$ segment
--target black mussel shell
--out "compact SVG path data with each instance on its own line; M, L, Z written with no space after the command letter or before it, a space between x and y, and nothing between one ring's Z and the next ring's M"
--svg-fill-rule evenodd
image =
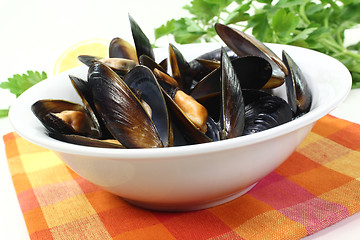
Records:
M193 79L191 75L191 69L189 64L185 58L182 54L173 44L169 44L169 58L170 64L172 71L172 77L177 80L178 83L181 90L188 94L190 91L192 85Z
M88 82L80 78L76 77L72 75L68 75L74 88L77 92L81 99L84 106L94 121L94 123L98 128L100 132L100 134L99 138L103 139L104 138L111 138L112 136L106 127L99 114L97 111L93 101L92 93L90 88Z
M131 88L133 92L139 93L138 99L146 102L150 107L152 112L152 116L151 118L156 127L157 131L164 146L171 146L171 133L170 120L165 100L159 85L153 73L149 68L145 66L139 65L132 70L125 76L124 80L127 85Z
M140 27L130 15L129 14L129 18L131 29L132 34L136 50L137 55L138 59L141 55L146 55L155 60L155 57L153 49L151 44L149 40Z
M87 66L90 67L95 61L99 61L107 65L120 76L122 77L130 70L138 64L137 60L135 61L131 59L121 58L106 58L102 59L94 56L86 55L78 55L78 60L83 63Z
M300 116L306 113L310 110L312 102L312 94L305 77L301 70L294 60L284 51L282 53L283 60L289 70L289 74L285 77L285 86L286 84L288 102L291 108L294 113L294 116Z
M231 61L233 68L240 82L242 89L259 89L264 86L271 76L272 69L270 63L266 60L260 57L254 56L246 56L237 58ZM220 69L216 69L205 77L192 89L191 94L195 99L198 99L209 94L212 94L220 91L220 83L219 81L221 72Z
M221 69L221 91L220 122L219 120L220 128L220 139L227 139L237 137L242 135L244 127L245 122L244 111L244 103L242 93L241 85L230 59L227 55L226 51L222 48Z
M263 131L283 124L292 120L292 112L289 106L286 101L279 97L271 95L268 95L251 102L245 106L245 120L244 135L252 134L254 133Z
M163 60L159 62L159 64L165 71L166 73L168 69L168 59L166 58L164 59Z
M245 105L245 106L251 103L252 102L256 101L261 98L264 97L273 95L271 93L263 91L264 90L247 89L243 89L242 92Z
M238 56L238 55L228 47L226 46L224 46L203 54L199 56L195 59L195 62L197 59L210 60L216 60L220 62L221 60L221 54L222 48L225 50L229 58L232 60L239 57ZM190 62L193 62L194 60L193 61Z
M140 66L141 65L143 65L147 67L151 70L154 71L155 68L167 74L167 67L166 65L164 69L164 66L157 63L152 59L149 56L145 55L141 55L139 59Z
M89 113L84 107L79 104L63 100L44 99L36 102L30 107L36 117L40 120L47 130L60 134L75 134L97 138L101 137L101 133L99 129L97 124ZM65 111L72 111L76 117L75 116L71 124L56 115Z
M245 33L237 30L228 26L218 23L215 24L215 29L220 38L225 42L227 46L235 52L239 57L244 56L251 55L263 57L269 61L272 67L273 74L269 82L266 86L268 88L273 88L281 85L284 81L285 76L289 73L285 65L280 58L261 42L260 41Z
M139 100L127 85L117 74L104 64L96 62L89 68L88 79L89 85L91 89L95 106L103 121L112 135L126 148L148 148L163 147L163 145L156 128L145 110Z
M113 38L109 46L109 58L121 58L130 59L136 62L138 61L138 60L135 47L125 40L117 37L118 38Z
M212 71L220 66L221 58L221 47L201 55L194 59L190 61L189 62L190 67L191 71L190 72L193 79L193 84L195 84L198 82ZM232 50L227 47L224 47L230 59L232 60L238 57Z
M58 140L74 144L85 146L95 147L108 148L123 148L125 147L118 142L116 144L116 140L111 139L107 140L102 140L94 138L86 137L80 135L70 134L61 134L54 132L50 132L49 135L51 137Z
M188 144L194 144L205 143L213 141L213 139L209 137L214 135L213 133L209 133L205 134L199 130L189 118L181 109L173 99L175 95L179 88L169 84L160 80L159 83L163 92L169 111L172 121L176 125L177 133L181 133L182 137L186 142ZM215 129L214 125L209 126L207 123L208 129ZM176 134L173 138L177 138Z
M209 136L199 131L181 110L172 99L169 95L165 94L164 95L172 117L172 121L175 123L181 133L187 144L195 144L211 142L214 140L209 137ZM176 136L173 137L176 138Z
M269 62L263 58L255 56L245 56L247 57L236 58L231 61L234 71L236 72L237 78L240 81L241 89L259 89L267 82L271 75L272 70ZM213 104L219 102L220 90L220 77L221 73L220 69L214 70L195 85L191 92L191 96L192 96L199 102L205 106L208 110L209 114L214 120L218 119L219 110L218 108L219 104Z
M102 58L100 58L95 56L87 55L80 55L76 58L78 58L78 60L84 64L89 67L93 62L98 61Z

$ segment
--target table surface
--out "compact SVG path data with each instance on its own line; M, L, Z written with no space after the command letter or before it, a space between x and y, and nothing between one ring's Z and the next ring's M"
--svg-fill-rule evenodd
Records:
M0 83L15 74L22 74L28 70L45 71L50 78L53 74L53 68L57 58L61 55L63 51L78 42L89 39L101 38L110 40L114 37L121 37L131 42L131 33L128 21L128 13L136 20L150 40L154 39L153 29L163 24L171 18L177 19L189 14L181 7L191 2L183 0L178 1L158 0L149 1L141 0L132 0L130 4L124 1L106 0L100 2L93 0L79 0L75 1L65 0L56 2L43 0L0 0L0 19L1 39L0 50L1 54L0 63L1 68ZM0 215L0 239L25 240L29 238L25 223L18 202L11 178L5 154L3 141L0 141L0 190L1 194ZM304 239L358 239L360 235L360 212L346 219ZM358 106L360 99L360 89L354 89L340 106L331 113L335 116L355 122L360 124L360 110ZM14 97L5 90L0 89L0 109L6 108L14 101ZM0 118L0 137L13 130L7 118ZM360 28L349 34L349 41L360 39ZM173 41L170 37L157 42L159 46L164 46Z

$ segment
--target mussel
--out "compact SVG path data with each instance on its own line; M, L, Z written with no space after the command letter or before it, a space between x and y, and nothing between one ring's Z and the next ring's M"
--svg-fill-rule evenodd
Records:
M289 74L285 77L285 82L287 90L287 94L288 102L292 110L295 117L298 117L306 113L310 110L312 101L312 94L305 77L300 68L296 63L290 56L290 55L283 50L282 57L284 62L289 70Z
M215 23L215 29L217 33L230 49L231 49L239 56L244 56L253 55L262 57L268 60L272 67L273 71L272 76L269 81L265 87L268 88L272 88L277 87L283 84L285 77L288 73L288 69L280 58L272 51L261 42L253 37L249 35L244 32L239 31L226 25Z
M120 58L133 60L134 62L138 62L137 53L135 47L132 45L127 41L121 38L117 37L116 37L112 39L109 46L109 58Z
M101 136L100 130L96 120L84 107L78 104L63 100L55 100L50 99L46 100L40 100L36 102L32 105L32 111L49 131L54 132L58 132L64 134L74 134L98 138Z
M103 63L107 65L120 76L122 76L122 77L129 71L133 68L138 65L138 61L136 59L136 61L131 59L121 58L98 58L93 56L87 55L79 55L78 57L79 61L80 61L89 67L95 62L98 61Z
M305 77L294 60L284 50L281 59L261 42L242 32L221 24L215 24L215 30L226 45L188 61L173 44L169 44L169 61L172 73L168 73L166 61L157 63L150 42L134 19L129 15L131 29L135 44L135 48L121 38L115 38L110 42L108 59L101 59L91 56L81 55L79 59L89 66L87 79L83 80L74 76L69 76L74 87L82 100L82 105L59 100L41 100L33 104L32 111L44 125L51 136L60 140L88 146L130 148L155 148L204 143L229 139L259 132L281 125L305 114L311 109L312 96ZM287 95L287 100L274 95L268 90L282 86L285 81ZM85 124L77 128L71 125L81 120Z
M114 72L108 67L102 63L96 62L89 69L89 74L88 79L96 109L107 128L115 138L127 148L148 148L169 146L170 138L168 118L166 105L163 96L151 71L147 68L143 66L139 66L125 76L125 80L123 80ZM146 109L147 104L151 104L150 108L152 112L159 113L153 117ZM154 122L156 120L161 121L158 128ZM124 82L129 82L132 86L133 90ZM136 90L142 91L135 94ZM142 99L146 103L141 103Z
M292 112L289 106L285 100L276 96L270 95L260 97L255 100L249 102L245 107L245 125L243 135L247 135L266 130L283 124L292 120Z

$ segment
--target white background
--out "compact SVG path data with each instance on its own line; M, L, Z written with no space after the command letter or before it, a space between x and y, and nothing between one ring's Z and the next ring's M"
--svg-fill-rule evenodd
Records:
M127 1L123 0L104 0L100 1L90 0L64 0L60 1L40 0L0 0L0 82L5 81L14 74L21 74L29 70L45 71L50 78L53 74L53 68L57 58L68 48L74 44L81 41L94 38L102 38L110 40L114 37L121 37L132 42L128 19L128 13L135 19L152 43L154 39L153 30L173 17L177 19L188 14L182 7L191 1L179 0L175 1L163 0L154 0L150 1L140 0ZM3 141L0 142L0 239L27 240L29 237L15 193L4 152ZM360 233L360 213L342 221L320 232L306 238L307 239L359 239ZM360 112L359 108L360 96L360 89L353 90L344 103L333 112L334 115L356 122L360 124ZM6 91L0 88L0 108L7 108L15 98ZM0 122L0 136L12 130L7 118L2 118ZM359 39L359 31L351 34L351 41ZM157 43L164 46L173 40L168 38Z

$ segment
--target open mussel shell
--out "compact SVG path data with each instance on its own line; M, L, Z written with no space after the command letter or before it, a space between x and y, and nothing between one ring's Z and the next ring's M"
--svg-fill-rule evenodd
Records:
M211 132L209 132L209 129L217 129L217 127L212 125L209 127L208 125L208 133L206 134L200 131L183 111L176 103L173 98L176 91L173 86L163 82L159 84L163 87L162 88L169 111L171 115L172 122L176 125L176 128L180 131L178 131L182 136L185 140L187 144L195 144L211 142L219 134L214 134ZM178 138L175 135L174 138Z
M74 144L85 146L95 147L108 148L124 148L124 146L120 144L117 140L112 139L106 140L102 140L94 138L86 137L80 135L72 134L60 134L56 132L50 132L49 135L51 137L58 140Z
M91 90L89 86L88 82L80 78L76 77L72 75L68 75L74 88L78 94L81 99L84 106L92 118L100 133L100 136L97 138L105 139L112 138L112 136L106 127L100 116L96 110L96 108L94 104Z
M193 80L191 72L192 70L188 62L182 54L173 44L169 44L169 60L172 72L172 77L177 80L179 86L185 93L189 93L192 86Z
M207 69L206 72L206 74L202 77L204 77L212 71L220 67L220 61L216 60L210 60L200 59L196 59L196 62L199 62L197 63ZM198 79L200 80L203 78Z
M137 55L135 47L125 40L121 38L115 37L117 38L113 38L109 46L109 58L121 58L130 59L136 62L138 61Z
M85 108L79 104L63 100L43 99L45 100L40 100L34 103L31 108L34 114L49 131L60 134L74 134L96 138L99 138L101 135L101 131L100 131L97 123L95 123L93 118Z
M272 70L271 66L269 62L263 58L255 56L244 56L232 60L231 63L235 73L243 89L259 89L263 87L271 77ZM216 69L205 77L192 89L191 94L193 97L197 99L212 93L220 91L220 81L219 81L221 73L220 69Z
M154 60L148 56L146 55L141 55L139 59L139 64L142 65L146 66L153 71L154 71L155 67L156 68L167 74L168 68L168 63L167 58L164 59L158 63Z
M240 82L234 69L229 57L227 55L226 51L222 47L221 68L221 95L220 118L220 139L227 139L237 137L242 135L244 127L245 122L244 111L244 104Z
M217 80L220 85L220 98L215 107L220 113L219 123L217 123L209 116L207 120L207 130L206 134L200 131L192 122L177 104L174 100L174 95L178 93L178 88L164 82L160 82L160 84L165 93L166 99L173 115L173 119L181 129L184 134L184 138L191 144L201 143L231 138L241 136L243 129L245 120L244 115L244 103L242 97L241 86L231 62L224 49L222 55L220 73Z
M145 55L141 55L139 59L140 66L141 65L143 65L147 67L151 70L154 71L154 69L157 69L167 74L167 65L163 63L157 63L152 59L149 56Z
M179 85L178 81L168 74L165 68L161 65L157 63L146 55L142 55L141 57L140 55L140 64L145 66L149 68L154 74L159 82L166 82L171 85L177 87L179 87Z
M255 56L246 56L242 57L236 58L231 61L232 65L242 89L259 89L264 86L271 76L272 70L271 66L269 62L263 58ZM219 111L214 102L217 102L220 95L220 85L221 68L214 70L195 85L191 92L191 96L192 96L209 110L209 114L215 119L218 119L217 114L218 116Z
M79 61L90 67L94 62L99 61L107 65L120 76L123 77L124 75L138 64L137 60L135 61L131 59L121 58L99 58L94 56L86 55L79 55L78 58Z
M95 106L93 104L92 94L91 93L87 82L77 77L70 75L69 76L70 80L74 88L78 94L81 99L84 106L88 112L92 117L93 118L95 123L98 127L100 130L100 126L97 120L96 112L93 111L94 108L95 110Z
M293 59L283 50L282 57L284 62L289 70L289 74L285 77L285 86L286 84L288 102L293 112L295 117L296 117L308 112L310 110L312 102L312 94L304 75L299 67Z
M224 48L228 56L231 60L238 58L238 54L237 56L229 47L225 46L225 47L218 48L209 52L203 54L190 61L189 64L194 74L194 76L201 76L203 77L197 79L200 80L213 70L219 67L220 67L221 57L221 49Z
M190 60L189 64L191 71L189 71L191 74L192 79L193 77L193 83L191 87L192 89L193 87L193 86L211 72L218 67L219 67L219 63L217 62L218 63L213 64L214 61L212 60L200 59L195 59L191 61Z
M155 55L151 44L149 40L135 20L129 15L129 18L131 30L136 50L137 58L138 58L142 55L146 55L155 60Z
M88 74L88 80L92 93L95 106L102 119L110 132L125 148L147 148L164 147L156 128L140 101L124 81L113 71L105 65L99 62L95 62L89 69Z
M78 60L84 64L89 67L93 62L98 61L102 58L100 58L95 56L87 55L80 55L76 58L78 58Z
M279 97L271 95L265 94L263 97L257 98L254 97L252 101L245 106L245 123L243 135L251 134L269 129L283 124L292 120L292 112L289 106L285 100ZM258 93L262 95L264 93Z
M165 58L159 62L159 64L165 71L166 73L168 70L168 60L169 59Z
M157 63L146 55L142 55L139 60L141 65L143 65L149 68L154 74L158 80L162 82L166 82L173 86L178 87L179 87L179 83L173 77L168 74L165 68L161 65Z
M69 75L69 76L71 83L81 99L86 108L89 108L91 111L94 107L95 106L91 104L92 102L92 97L91 92L88 85L88 82L82 79L72 75Z
M263 57L266 59L268 59L272 67L272 76L267 85L263 87L270 88L274 88L279 86L283 84L285 77L288 73L288 71L285 65L280 58L261 42L260 41L245 33L237 30L228 26L216 22L215 27L216 32L229 48L233 50L238 56L242 56L253 55Z
M145 102L151 109L151 119L154 123L163 145L167 147L172 145L172 138L171 125L169 116L165 100L159 85L153 73L149 68L145 66L139 65L127 74L124 79L125 83L129 86L132 91L135 92L140 100Z
M217 48L217 49L211 51L203 54L190 61L189 62L190 68L190 72L194 82L197 83L212 71L220 66L221 58L221 48ZM227 53L227 54L231 60L238 57L232 50L227 47L224 47Z

